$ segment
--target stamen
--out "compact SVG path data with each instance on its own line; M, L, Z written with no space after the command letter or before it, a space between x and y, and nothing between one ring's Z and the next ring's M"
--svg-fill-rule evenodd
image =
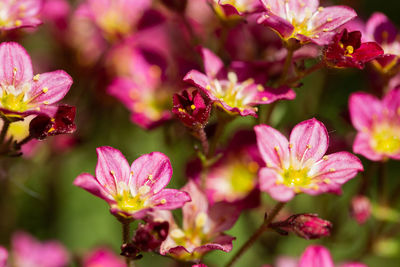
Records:
M37 82L37 80L38 82L40 78L40 74L36 74L33 78L33 81Z
M170 232L171 237L174 239L180 239L185 237L185 234L181 229L177 228L179 229L175 229Z

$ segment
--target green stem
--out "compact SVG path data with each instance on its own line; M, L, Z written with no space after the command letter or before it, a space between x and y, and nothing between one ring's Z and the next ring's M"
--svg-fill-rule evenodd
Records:
M254 244L257 240L269 227L273 220L284 206L287 203L283 202L278 202L274 207L270 213L264 220L264 221L261 225L246 242L242 246L239 250L228 263L226 266L227 267L235 266L234 265L245 252Z
M221 114L222 112L217 114L219 114L218 117L217 128L215 133L213 137L212 138L209 150L207 155L207 159L212 159L214 156L219 142L221 138L228 123L232 121L233 119L233 117L229 115L225 114Z
M11 123L9 120L3 117L2 120L3 118L3 127L0 133L0 145L4 145L2 144L4 143L7 132Z
M288 46L287 49L287 54L283 68L281 75L278 81L278 85L283 85L289 72L289 70L292 64L293 58L294 53L296 49L291 47L292 46Z
M283 85L289 85L289 86L299 81L305 77L322 68L326 65L321 61L321 62L315 64L311 67L307 69L298 75L289 79L285 80L282 84Z
M378 173L378 194L379 202L382 206L386 206L388 201L387 192L387 174L386 161L381 161L383 162L380 162Z
M123 244L128 244L130 240L130 225L131 221L129 220L120 220L122 224L122 232ZM125 257L125 259L127 267L134 267L134 263L132 258L128 257Z

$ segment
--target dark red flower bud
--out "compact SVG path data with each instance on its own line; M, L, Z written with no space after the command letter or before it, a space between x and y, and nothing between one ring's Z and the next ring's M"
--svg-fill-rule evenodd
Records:
M43 115L39 115L30 122L29 131L32 138L40 139L44 139L49 136L64 134L68 134L72 133L76 130L76 126L74 122L76 110L76 108L71 106L65 105L60 105L54 117L50 118L49 116Z
M383 55L384 51L377 43L371 42L361 43L361 32L359 31L348 32L346 28L333 38L333 42L325 48L324 53L324 60L328 66L333 67L341 68L350 67L362 69L365 63L370 61L374 59L379 56Z
M135 247L141 251L146 251L144 252L152 251L156 250L167 237L168 236L169 226L168 222L149 222L145 224L139 224L138 228L133 239L132 243Z
M138 254L140 253L140 251L134 244L130 243L124 243L126 244L122 244L121 249L121 253L120 255L125 257L135 259L139 259L143 256Z
M197 129L203 127L208 121L210 114L212 106L210 99L203 95L197 90L193 90L191 94L188 90L184 90L179 94L174 94L173 99L173 105L172 112L181 120L183 124L192 129Z
M365 196L360 195L353 197L353 198L351 202L351 216L356 220L358 224L363 224L367 221L371 214L371 208L372 210L370 199Z
M296 214L291 216L284 221L275 223L271 225L274 228L288 232L292 232L301 237L305 239L317 239L325 236L329 236L332 228L332 223L323 219L319 218L317 214L310 214L304 213L306 214Z

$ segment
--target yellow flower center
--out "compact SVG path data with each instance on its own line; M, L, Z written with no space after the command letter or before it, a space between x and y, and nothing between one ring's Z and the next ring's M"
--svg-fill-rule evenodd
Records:
M379 153L387 154L391 155L392 154L396 154L400 152L400 127L398 126L394 127L390 125L383 125L374 128L372 135L372 139L371 144L374 150Z
M242 163L236 163L232 166L231 175L231 187L234 192L242 196L246 195L248 193L254 188L256 180L256 175L255 175L258 169L258 167L257 163L253 162L250 163L248 167ZM256 164L256 166L253 165Z
M118 192L116 196L115 197L116 202L119 209L126 212L132 212L143 209L144 208L150 207L149 203L147 203L148 196L147 195L150 191L150 187L146 185L141 186L138 191L137 194L133 195L131 191L128 187L124 182L120 182L118 185Z

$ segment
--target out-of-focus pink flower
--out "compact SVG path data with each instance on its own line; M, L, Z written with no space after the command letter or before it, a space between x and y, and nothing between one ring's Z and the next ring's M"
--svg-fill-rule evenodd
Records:
M109 267L126 267L126 265L124 261L121 256L118 256L108 249L106 248L100 248L90 252L89 254L84 257L83 262L83 267L98 267L102 266Z
M274 223L274 227L277 227L288 232L292 232L301 237L305 239L317 239L322 237L329 236L332 228L332 223L326 220L319 218L317 214L309 214L305 213L303 214L296 214L291 216L287 219L285 221Z
M28 234L22 232L18 232L13 235L12 242L12 259L13 265L18 266L29 266L52 267L64 267L68 265L69 259L68 253L64 247L57 241L52 241L40 242Z
M238 79L238 74L232 71L227 71L221 59L208 49L202 47L201 51L206 75L196 70L191 70L184 78L184 80L196 86L209 96L212 101L222 107L225 111L242 116L257 116L256 112L257 110L256 105L263 104L268 104L281 99L295 99L295 94L289 87L282 87L278 89L268 88L256 83L252 78L242 81Z
M373 42L369 42L361 43L361 32L359 31L348 32L347 29L345 29L333 37L333 42L329 45L328 45L324 51L324 59L327 64L332 67L336 67L341 68L346 67L350 67L362 69L364 68L364 64L376 58L384 53L381 47L377 43Z
M119 150L107 146L97 148L98 162L96 168L96 177L86 173L81 174L75 179L74 184L107 201L111 208L111 212L117 216L124 216L128 218L139 219L143 218L149 211L160 209L175 209L183 206L185 202L190 201L190 196L185 192L174 189L166 189L164 188L170 181L172 174L172 169L171 164L167 156L159 152L153 152L142 156L135 160L130 167L125 158Z
M356 220L358 224L364 224L369 218L371 214L372 208L371 203L368 197L362 195L358 195L358 196L353 197L351 203L351 216Z
M130 77L121 77L115 78L109 86L106 92L115 97L125 105L131 112L131 121L146 129L151 129L159 125L172 117L170 106L172 94L171 90L168 86L162 79L163 71L158 65L150 64L144 57L137 54L132 59L130 73Z
M355 93L350 96L349 103L349 107L352 124L359 131L353 144L353 149L354 153L360 154L371 160L376 161L385 160L389 158L396 159L400 159L400 88L392 90L381 100L369 94L361 92Z
M41 12L41 17L42 17L44 21L48 21L54 24L58 30L64 33L64 32L67 28L68 24L68 17L70 13L71 9L71 7L68 1L66 0L45 0L42 11Z
M8 253L6 249L5 248L0 246L0 267L6 267L8 257Z
M63 98L69 90L72 84L72 78L65 72L61 70L41 74L33 75L31 60L25 49L17 43L10 42L0 43L0 110L5 114L11 114L15 116L25 117L31 114L45 114L51 117L56 113L58 107L54 104Z
M261 125L255 126L259 151L267 167L261 169L259 174L260 180L260 189L270 194L271 197L279 201L286 202L293 198L295 194L303 192L312 195L316 195L327 192L340 193L342 185L355 176L358 172L363 170L363 166L358 158L350 153L346 152L339 152L328 155L324 155L329 145L328 134L326 128L321 122L313 118L302 122L296 125L291 132L289 141L278 130L266 125Z
M304 43L309 42L313 42L319 45L326 45L330 43L337 29L344 24L357 16L355 11L349 7L343 6L319 7L319 0L305 0L301 1L295 0L289 0L285 1L277 0L261 0L266 12L259 18L259 22L271 28L277 32L283 40L288 40L294 38Z
M258 151L254 132L244 131L238 131L229 143L226 149L219 152L222 155L218 161L208 168L207 177L205 184L205 190L208 200L212 204L222 201L232 203L239 208L252 208L258 206L260 193L258 187L258 173L259 169L265 166ZM190 163L187 168L188 176L193 179L199 184L201 184L201 164Z
M181 121L184 125L195 130L203 127L207 124L210 114L212 106L210 100L207 96L203 96L200 91L194 90L191 92L185 89L179 94L174 94L173 99L173 106L172 111Z
M376 11L370 18L367 22L365 28L365 38L370 41L374 41L378 43L383 49L385 55L381 57L376 59L375 63L376 62L375 66L382 71L385 72L392 70L392 68L398 65L399 58L400 54L400 42L398 36L399 33L395 25L382 13Z
M191 266L193 267L207 267L207 265L200 263L202 264L197 264Z
M223 18L228 18L231 16L239 15L243 15L254 12L262 10L259 0L210 0L212 3L217 13L217 14L222 15Z
M13 0L2 0L0 3L0 30L10 30L25 27L36 27L42 23L39 17L42 6L42 0L21 0L17 1Z
M192 198L192 202L187 203L182 207L183 215L183 223L182 228L177 225L173 217L171 212L165 211L155 211L152 216L155 221L165 221L169 222L170 229L167 239L161 244L160 253L163 255L168 255L177 259L187 261L199 261L208 252L212 250L221 250L227 252L231 251L232 247L232 241L236 238L223 234L222 232L231 228L237 220L239 213L235 207L221 202L210 207L207 202L207 198L193 182L190 182L181 189L187 191Z

